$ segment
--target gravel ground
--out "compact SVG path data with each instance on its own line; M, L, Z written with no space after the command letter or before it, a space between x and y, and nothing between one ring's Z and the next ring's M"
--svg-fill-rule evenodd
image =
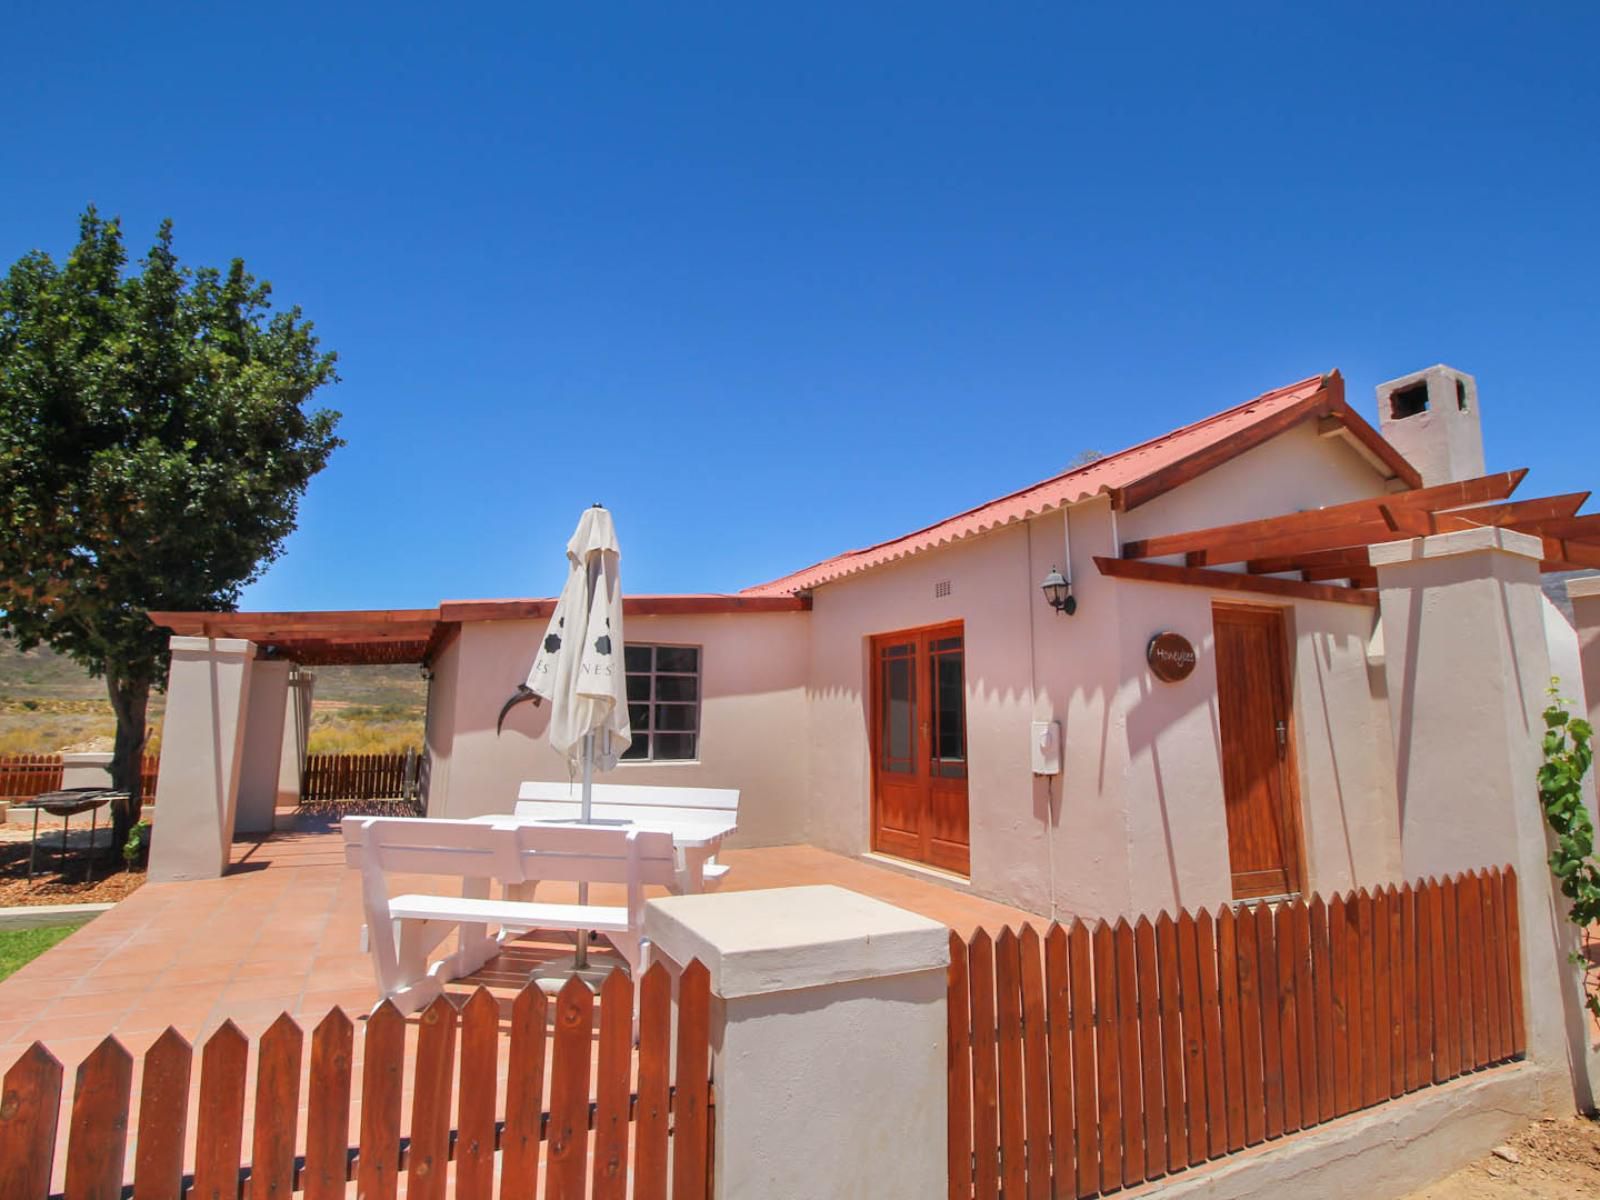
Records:
M1551 1200L1581 1197L1600 1197L1600 1120L1577 1117L1564 1120L1544 1120L1532 1125L1489 1154L1426 1189L1413 1193L1409 1200Z
M138 888L145 881L144 871L127 872L119 855L112 853L110 827L99 828L94 843L93 881L87 881L89 831L86 820L80 831L77 819L69 830L64 863L59 820L41 819L35 879L29 884L28 867L31 815L27 825L0 824L0 907L35 905L116 902Z

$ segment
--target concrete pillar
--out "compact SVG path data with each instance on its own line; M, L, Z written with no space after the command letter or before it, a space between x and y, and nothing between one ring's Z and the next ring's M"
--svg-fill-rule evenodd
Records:
M936 922L836 886L817 886L670 897L648 903L644 929L656 953L682 965L697 957L709 970L712 994L711 1033L717 1094L714 1200L869 1196L877 1200L922 1200L947 1194L946 971L949 959L948 929Z
M302 670L290 672L285 700L283 734L275 805L278 810L292 809L298 806L308 751L315 675Z
M1408 880L1509 863L1518 871L1529 1056L1537 1063L1561 1068L1573 1090L1563 1100L1588 1107L1591 1069L1579 976L1565 958L1578 942L1548 872L1546 830L1536 788L1550 674L1540 583L1541 539L1499 528L1484 528L1374 546L1370 555L1378 574L1388 693L1393 720L1404 875Z
M269 833L273 828L285 733L285 717L292 663L286 660L260 660L253 663L250 675L248 711L242 755L235 833Z
M248 640L174 636L169 643L172 651L160 762L160 790L153 832L149 873L152 882L219 877L228 865L235 820L255 646Z

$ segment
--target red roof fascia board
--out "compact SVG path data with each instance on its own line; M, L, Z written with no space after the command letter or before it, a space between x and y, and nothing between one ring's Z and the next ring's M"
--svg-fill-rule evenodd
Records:
M1231 409L892 540L842 554L776 580L744 590L744 596L791 595L829 581L1021 521L1103 494L1120 510L1132 509L1310 418L1335 415L1400 478L1419 487L1415 470L1344 402L1343 378L1336 371L1275 389Z
M706 615L760 612L768 613L805 611L811 607L809 598L786 595L757 596L752 595L702 594L665 595L630 595L625 593L623 599L624 616L681 615ZM443 621L465 622L549 618L557 604L554 598L449 601L441 602L439 613Z

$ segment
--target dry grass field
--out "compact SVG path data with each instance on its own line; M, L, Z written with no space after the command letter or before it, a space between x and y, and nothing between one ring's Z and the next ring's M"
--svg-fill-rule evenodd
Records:
M90 677L69 660L43 648L23 653L0 639L0 754L73 752L111 749L115 723L101 680ZM339 667L316 669L310 752L315 753L396 753L422 744L427 687L416 667ZM157 751L165 696L154 692L150 704L151 752Z

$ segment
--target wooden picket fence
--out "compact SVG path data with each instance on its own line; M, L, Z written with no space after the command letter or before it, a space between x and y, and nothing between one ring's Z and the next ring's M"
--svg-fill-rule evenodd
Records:
M410 799L416 783L415 775L419 754L414 750L393 754L308 754L301 787L301 805L346 801Z
M1052 926L1042 938L1033 928L952 940L949 999L949 1159L951 1200L1090 1197L1161 1177L1525 1054L1516 875L1509 867L1321 900L1139 920L1137 924Z
M157 788L159 768L159 755L144 755L141 761L141 788L142 804L153 804L157 797Z
M351 1144L356 1026L339 1008L329 1012L311 1033L304 1144L296 1138L304 1062L302 1030L287 1014L259 1038L248 1166L244 1161L248 1039L229 1021L209 1037L200 1054L195 1152L186 1172L185 1149L194 1055L189 1043L171 1028L146 1053L137 1117L130 1102L134 1058L112 1037L102 1042L78 1068L68 1123L64 1195L89 1200L118 1200L124 1193L129 1132L133 1132L132 1195L157 1200L283 1200L298 1191L308 1200L343 1200L352 1181L366 1200L395 1200L402 1175L408 1200L493 1200L498 1153L501 1196L575 1200L707 1200L713 1120L709 1040L709 974L695 961L679 978L675 1039L671 979L659 964L645 974L639 988L637 1090L632 1089L634 982L617 970L601 986L597 1035L594 995L580 979L570 979L552 1003L536 985L523 989L511 1004L509 1038L502 1043L500 1002L480 987L459 1010L443 996L419 1014L415 1051L407 1057L407 1019L386 1002L365 1022L356 1143ZM63 1087L63 1068L36 1042L6 1073L0 1115L0 1198L44 1200L49 1196ZM403 1084L410 1076L413 1096L408 1130L402 1135ZM503 1052L509 1065L505 1094L497 1092L497 1065Z
M63 760L60 754L17 754L0 757L0 798L12 800L31 799L40 793L58 789L62 786Z
M0 756L0 799L13 800L31 799L42 793L61 788L63 783L64 761L61 754L21 754ZM159 759L158 755L147 755L142 758L141 775L143 798L147 804L155 799Z

